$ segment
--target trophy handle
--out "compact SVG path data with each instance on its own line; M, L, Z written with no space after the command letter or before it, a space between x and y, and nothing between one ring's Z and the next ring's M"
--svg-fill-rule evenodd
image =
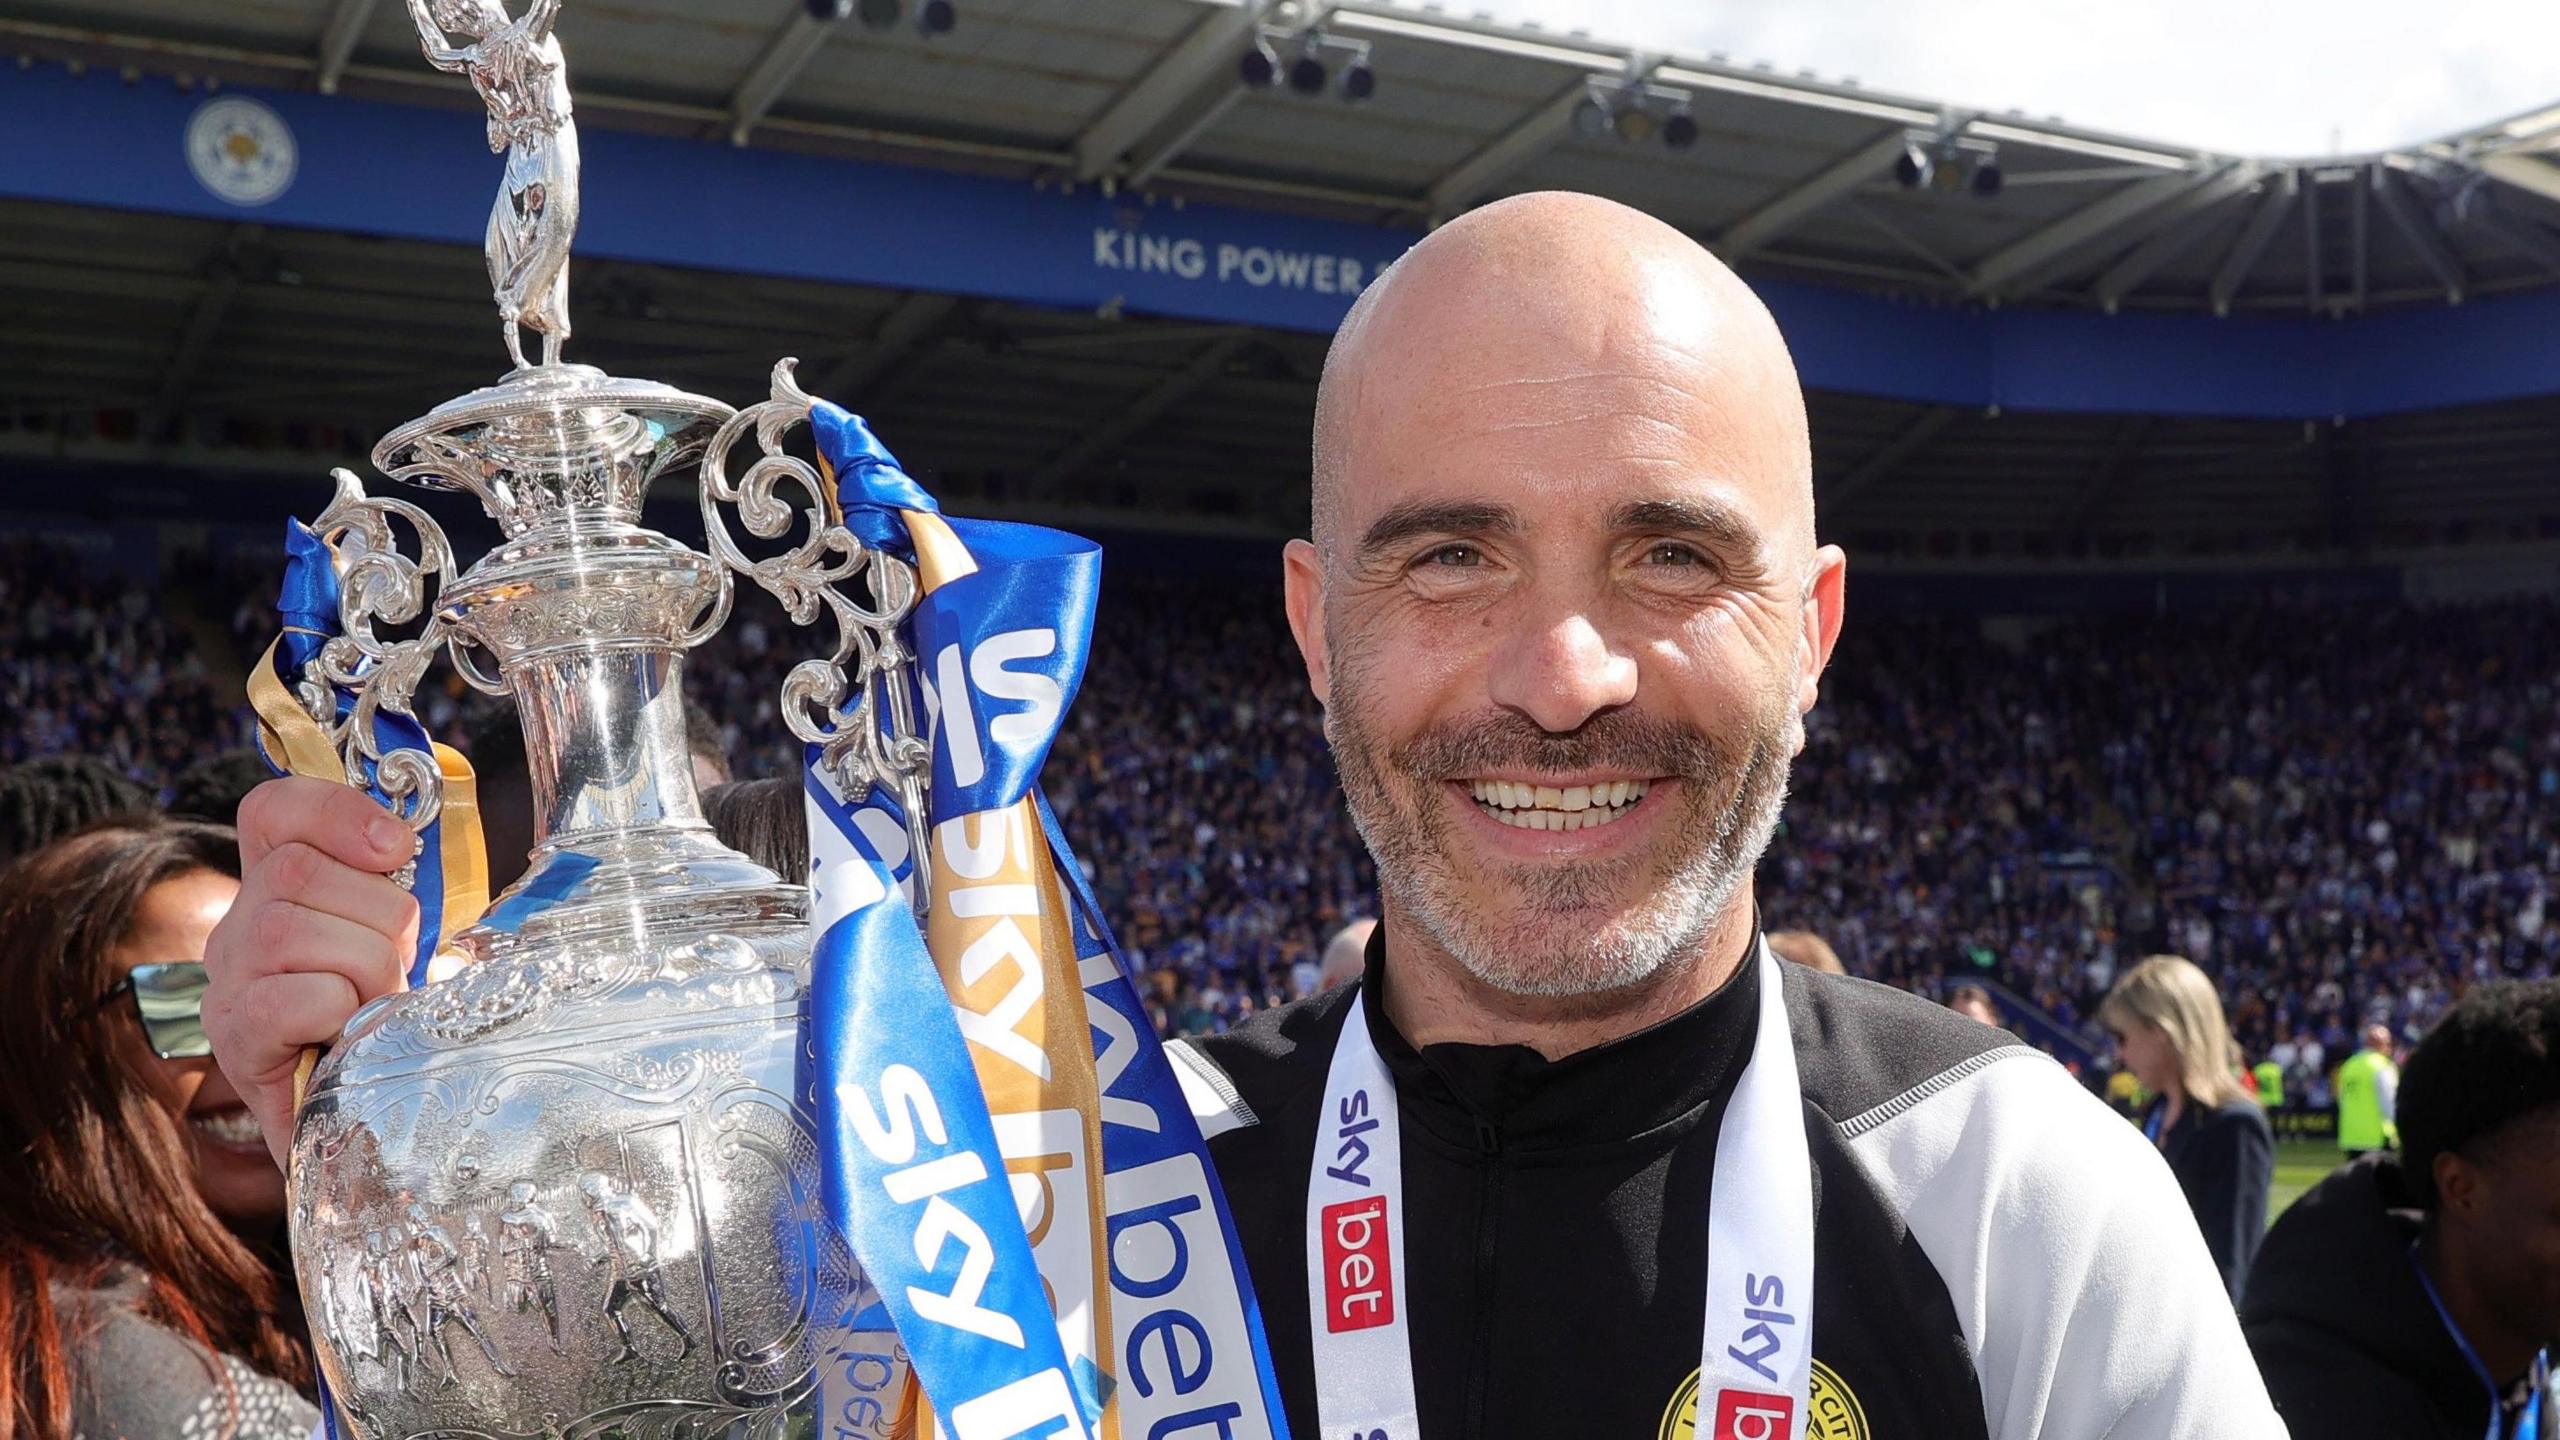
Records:
M414 720L414 694L439 649L451 649L455 666L475 688L505 693L468 658L462 638L442 615L429 615L421 631L407 640L385 641L375 631L377 623L399 625L418 620L428 609L430 579L439 590L457 571L450 545L437 523L420 508L403 501L368 496L353 472L334 468L335 496L310 527L331 548L339 566L340 633L325 642L298 689L297 698L327 736L341 759L347 784L377 787L396 816L421 833L439 816L443 797L442 774L431 752L405 748L383 749L374 724L383 711ZM401 550L394 522L407 525L417 536L417 559ZM354 698L345 717L337 715L336 693L342 689ZM405 886L414 880L415 861L393 876Z
M785 358L772 371L770 399L737 412L712 436L701 465L701 499L710 549L724 566L753 580L778 600L795 625L810 626L831 615L837 640L831 654L795 665L781 685L782 717L795 738L820 747L820 759L847 797L857 801L875 784L887 789L905 812L920 895L927 892L925 791L931 768L930 749L916 721L911 655L899 631L921 595L914 567L865 543L847 527L836 492L816 466L782 449L782 438L792 426L807 423L813 400L795 384L796 360ZM808 532L799 545L762 559L750 558L729 529L727 509L733 509L739 526L753 538L779 541L800 521ZM728 473L731 452L752 431L760 453L733 482ZM775 493L787 481L812 501L798 513Z

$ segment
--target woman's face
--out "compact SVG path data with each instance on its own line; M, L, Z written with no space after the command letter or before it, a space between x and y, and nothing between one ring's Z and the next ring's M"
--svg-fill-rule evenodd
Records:
M2156 1093L2165 1092L2171 1079L2179 1074L2178 1058L2165 1030L2146 1021L2133 1020L2117 1032L2117 1048L2124 1062L2145 1089Z
M212 1210L236 1230L255 1231L281 1221L285 1212L284 1181L257 1126L228 1080L210 1058L164 1060L139 1047L144 1083L177 1120L191 1150L198 1188ZM239 889L238 881L211 870L197 870L162 882L146 892L133 929L113 956L121 972L146 963L203 959L210 932L230 907Z

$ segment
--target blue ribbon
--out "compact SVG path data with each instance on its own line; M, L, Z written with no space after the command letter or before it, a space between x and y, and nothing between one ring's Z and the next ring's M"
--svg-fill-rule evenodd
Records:
M1202 1433L1288 1435L1263 1326L1231 1214L1190 1108L1081 869L1043 797L1038 806L1054 863L1067 889L1102 1092L1106 1220L1123 1434L1165 1436L1199 1426ZM1099 590L1101 548L1081 537L1029 525L945 518L978 567L921 599L909 625L934 741L929 821L1002 809L1030 794L1084 673ZM859 417L820 401L812 410L817 443L834 476L845 523L870 545L909 560L915 552L902 512L939 510ZM910 1060L919 1074L955 1076L953 1084L985 1114L958 1028L910 916L899 940L921 958L864 959L859 969L916 967L915 1012L934 1008L941 1027L929 1038L901 1009L878 1026L814 1026L815 1055L826 1074L878 1073L892 1044L934 1051L942 1072ZM896 889L906 877L904 827L895 806L876 790L859 810L840 805L813 772L810 788L824 827L880 867L874 888ZM988 1380L947 1369L938 1377L918 1352L917 1373L940 1416L957 1418L955 1400L988 1389ZM885 1294L898 1290L897 1276L856 1249ZM837 1149L859 1142L831 1118L820 1134ZM841 1007L821 984L816 1008ZM1037 1279L1025 1243L1020 1274ZM1134 1230L1155 1243L1119 1245ZM900 1333L917 1349L906 1317L899 1316Z
M1288 1428L1261 1313L1233 1218L1197 1123L1130 975L1126 959L1044 794L1037 806L1056 866L1069 893L1103 1096L1103 1143L1115 1324L1124 1338L1121 1359L1123 1434L1173 1435L1197 1426L1214 1426L1220 1434L1288 1438ZM1172 1240L1162 1268L1124 1269L1120 1236L1131 1229L1153 1224ZM1179 1329L1199 1359L1191 1369L1147 1370L1146 1341ZM1205 1229L1220 1243L1207 1257L1192 1254L1189 1236ZM1251 1369L1217 1353L1218 1341L1244 1346Z
M1086 1395L1064 1353L964 1038L896 870L874 850L870 836L880 832L824 783L813 748L805 785L812 812L814 945L804 1088L816 1112L821 1143L821 1198L828 1218L874 1286L943 1425L958 1440L1087 1435ZM822 1375L822 1415L855 1402ZM847 1297L825 1297L829 1310L844 1309ZM880 806L876 791L861 809Z
M294 694L328 641L340 635L340 588L332 551L324 540L298 520L288 518L285 542L287 562L277 605L283 629L276 652L276 675ZM421 909L418 938L406 979L411 987L424 983L427 967L441 935L443 888L440 818L423 829L411 890ZM432 767L436 762L428 733L413 717L377 709L373 737L383 753L405 749L421 752ZM342 722L355 708L355 696L344 687L335 687L336 714ZM388 806L391 800L380 787L374 762L365 761L369 793ZM280 756L263 755L272 769L285 774Z

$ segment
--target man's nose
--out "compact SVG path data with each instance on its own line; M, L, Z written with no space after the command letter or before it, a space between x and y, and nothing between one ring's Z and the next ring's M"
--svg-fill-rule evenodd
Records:
M1503 641L1494 656L1488 684L1492 701L1522 714L1550 733L1566 733L1576 730L1598 713L1633 701L1637 688L1637 666L1633 655L1618 652L1586 613L1574 608L1522 625Z

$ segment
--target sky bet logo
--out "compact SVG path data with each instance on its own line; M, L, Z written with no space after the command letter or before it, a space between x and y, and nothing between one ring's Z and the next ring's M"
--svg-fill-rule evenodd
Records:
M1792 1399L1786 1396L1729 1389L1717 1391L1712 1440L1790 1440L1794 1433Z
M1394 1289L1387 1227L1389 1223L1386 1196L1373 1195L1329 1205L1321 1210L1327 1328L1333 1334L1391 1324L1394 1318ZM1366 1135L1379 1127L1364 1088L1341 1101L1334 1163L1325 1172L1335 1179L1365 1187L1374 1184L1363 1169L1372 1156Z

